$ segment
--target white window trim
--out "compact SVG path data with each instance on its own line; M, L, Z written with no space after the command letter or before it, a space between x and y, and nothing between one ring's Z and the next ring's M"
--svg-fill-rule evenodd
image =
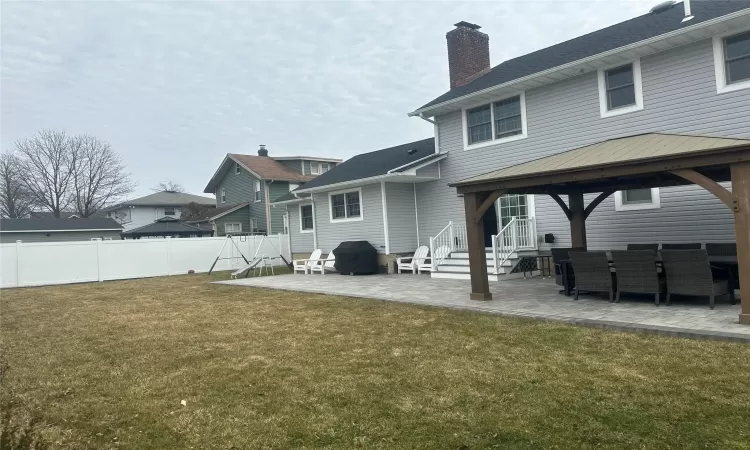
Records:
M524 139L528 137L527 119L527 115L525 97L525 90L511 95L504 96L489 103L491 115L492 139L474 144L469 144L469 138L467 118L467 111L479 107L487 105L488 102L484 102L468 107L462 108L462 123L464 143L464 150L471 150ZM522 133L517 135L509 136L497 139L495 135L494 103L511 98L519 95L520 101L521 116L522 122Z
M220 193L220 199L221 203L226 203L226 188L221 188Z
M362 221L364 218L364 201L362 193L362 188L360 187L355 189L349 189L337 191L330 192L328 193L329 207L329 215L330 223L352 222L357 221ZM333 216L332 200L332 196L342 194L350 193L355 191L359 193L360 211L360 217L342 218L334 219Z
M616 116L643 110L644 106L641 69L640 57L630 62L623 62L597 70L600 110L600 116L603 118ZM608 110L606 90L606 84L605 71L623 66L631 63L633 67L633 77L636 105Z
M652 203L645 203L627 204L623 203L623 198L622 191L615 192L615 211L621 211L646 210L651 209L661 209L660 200L660 192L659 188L651 188Z
M717 93L719 94L746 89L750 89L750 80L747 80L731 84L727 84L726 79L726 73L724 61L724 49L723 42L724 38L750 31L750 27L747 28L733 31L720 34L713 37L713 48L715 75L717 89Z
M256 203L261 202L262 199L262 195L258 196L257 194L261 192L261 185L260 181L254 180L253 183L253 201Z
M299 209L300 233L314 233L315 229L315 208L313 204L311 203L304 203L306 204L299 204ZM305 206L312 206L313 228L309 229L303 229L302 214L302 207Z
M224 224L225 226L225 231L224 229L225 234L236 233L242 233L242 223L240 222L228 222ZM239 231L228 231L227 228L228 225L239 225Z

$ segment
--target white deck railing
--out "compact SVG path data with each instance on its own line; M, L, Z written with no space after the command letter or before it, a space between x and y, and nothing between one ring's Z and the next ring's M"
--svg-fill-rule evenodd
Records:
M454 228L453 223L451 220L447 226L442 229L436 236L430 238L430 259L432 271L436 271L438 266L449 254L440 255L441 257L436 256L436 250L441 247L448 246L452 252L455 248L454 245Z

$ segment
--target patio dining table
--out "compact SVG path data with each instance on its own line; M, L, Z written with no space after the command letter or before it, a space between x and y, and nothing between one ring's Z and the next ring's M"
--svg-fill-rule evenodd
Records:
M735 254L730 256L724 255L709 255L708 258L710 264L723 267L729 267L738 266L738 258ZM563 283L563 289L561 292L566 296L570 296L573 286L570 286L568 282L568 273L571 262L570 258L558 261L561 267L561 276ZM661 271L662 267L662 263L660 254L657 254L655 270ZM616 267L614 266L610 255L607 256L610 264L610 270L614 273L616 273ZM734 283L733 273L730 269L730 285Z

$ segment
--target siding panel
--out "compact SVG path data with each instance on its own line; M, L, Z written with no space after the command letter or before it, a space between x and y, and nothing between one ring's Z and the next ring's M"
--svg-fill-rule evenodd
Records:
M718 95L716 91L711 40L706 40L641 59L644 100L644 111L605 118L600 117L596 73L590 73L526 92L528 138L464 152L461 111L437 116L440 150L451 154L441 164L441 180L417 184L420 236L424 240L438 232L449 220L464 222L463 202L447 184L494 170L609 139L647 132L660 132L750 138L750 89ZM726 207L709 193L696 186L661 188L661 209L615 212L613 196L603 202L587 220L588 243L593 248L622 247L629 242L734 241L733 217ZM538 233L554 233L557 239L555 246L569 245L569 223L555 202L546 196L535 196Z
M390 248L390 253L410 253L414 251L418 245L417 240L416 218L414 196L414 184L394 183L386 183L386 203L388 215L388 225Z
M326 253L334 249L341 242L355 240L367 240L381 253L385 253L385 245L380 184L371 184L362 187L361 205L363 209L363 221L339 222L330 223L329 198L328 193L317 193L313 195L315 206L315 221L318 243L318 247Z
M291 253L301 253L312 252L314 249L313 233L301 233L300 217L299 210L299 205L288 205L287 207L289 214L290 225Z

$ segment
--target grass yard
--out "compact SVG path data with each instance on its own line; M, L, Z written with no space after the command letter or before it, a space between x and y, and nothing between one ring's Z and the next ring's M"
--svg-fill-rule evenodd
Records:
M750 345L681 339L616 332L385 302L207 284L208 280L229 278L223 273L1 291L2 363L6 365L1 394L3 406L12 400L14 422L36 415L41 422L35 427L51 448L217 449L360 448L407 449L599 449L750 449Z

